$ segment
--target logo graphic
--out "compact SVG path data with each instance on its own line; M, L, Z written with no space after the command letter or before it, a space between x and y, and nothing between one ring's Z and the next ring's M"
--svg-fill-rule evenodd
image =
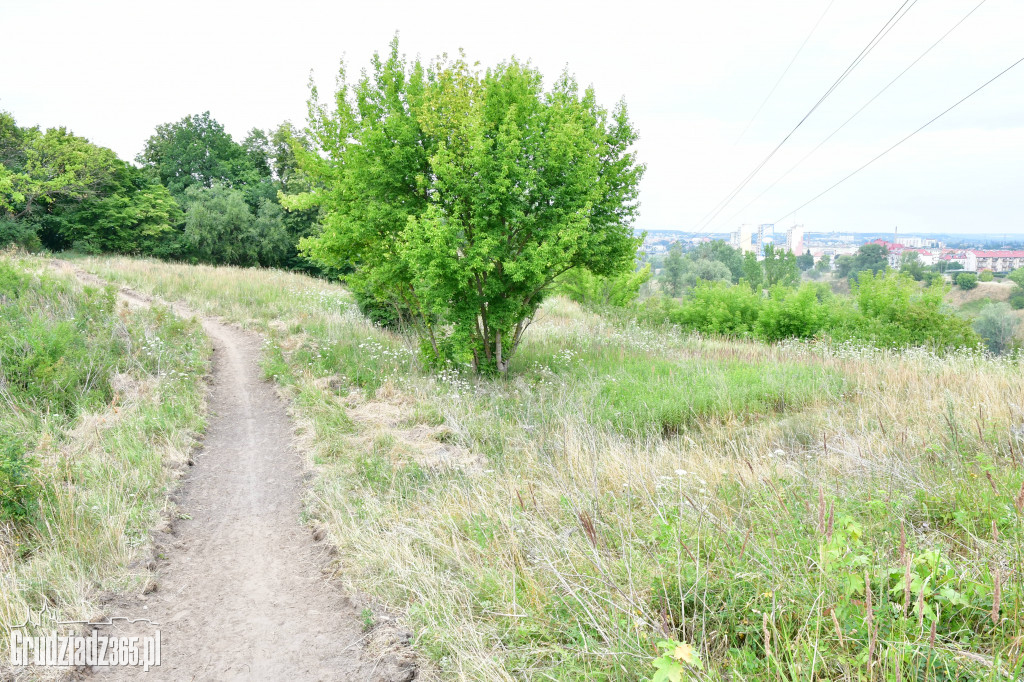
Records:
M132 619L125 617L111 617L105 621L61 620L54 609L45 604L38 612L29 610L24 623L9 627L11 665L17 667L35 666L64 667L88 666L93 667L141 666L146 673L152 667L160 665L161 647L161 633L158 628L152 636L113 636L98 633L97 627L144 623L157 629L159 625L148 619ZM58 634L57 627L74 628L78 626L92 629L88 635ZM41 635L29 634L29 630L48 632Z

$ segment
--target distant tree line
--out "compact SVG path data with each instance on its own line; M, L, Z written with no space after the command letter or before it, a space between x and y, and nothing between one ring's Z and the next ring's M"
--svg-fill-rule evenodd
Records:
M19 127L12 115L0 111L0 247L13 243L33 251L40 249L145 255L203 263L307 269L314 267L298 255L297 242L315 231L317 210L284 211L279 202L280 195L308 191L310 184L296 164L295 149L309 147L304 135L287 122L267 131L254 129L239 143L207 112L158 126L132 165L118 158L115 153L61 128Z
M965 290L978 286L978 281L993 281L992 273L956 273L959 265L924 266L916 253L903 254L899 267L891 268L885 245L865 244L855 254L838 256L835 270L828 255L815 262L809 252L799 256L767 245L762 259L720 240L701 243L686 251L681 243L672 244L667 254L651 261L658 266L655 286L639 301L636 296L649 276L647 269L638 270L632 278L573 280L573 286L563 286L563 293L582 303L617 306L629 317L648 324L672 324L688 332L774 341L817 338L890 348L924 346L943 352L984 343L992 353L1005 353L1021 346L1014 336L1019 322L1009 311L1024 299L1024 268L1007 276L1016 283L1007 303L989 304L974 319L951 308L944 300L950 289L943 272L950 270L953 283ZM837 275L831 285L801 279L815 280L832 271ZM614 299L597 295L603 290L619 293Z

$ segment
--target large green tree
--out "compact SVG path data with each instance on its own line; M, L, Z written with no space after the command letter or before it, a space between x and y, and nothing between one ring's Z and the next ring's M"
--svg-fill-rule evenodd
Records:
M146 141L145 148L136 158L139 164L154 171L162 183L176 196L182 196L187 188L196 185L210 188L215 182L231 186L241 185L258 177L257 168L259 153L252 148L257 146L258 140L249 144L249 149L235 142L220 123L213 119L208 111L201 114L187 116L176 122L159 125L154 134Z
M355 269L348 279L355 288L403 303L417 320L426 356L434 362L471 362L476 369L505 372L539 306L562 274L580 267L602 277L631 270L639 243L631 226L637 211L637 186L643 170L630 149L637 137L622 102L610 112L599 105L592 89L583 89L565 72L546 90L539 71L514 59L483 71L460 60L439 60L429 65L402 57L395 39L386 58L375 55L370 71L350 84L342 67L333 110L322 105L315 88L311 89L309 132L315 149L299 154L301 166L320 188L287 202L291 208L322 207L323 234L303 242L306 253L327 266Z
M679 242L675 242L670 246L668 254L665 259L663 270L661 277L665 291L671 296L676 297L681 294L683 277L686 268L683 257L682 247Z
M291 242L282 223L282 209L274 202L264 201L254 215L241 191L221 185L215 185L211 188L191 187L184 194L185 222L181 256L190 260L213 264L278 266L287 255Z
M764 248L764 257L761 262L764 273L764 286L770 288L777 285L796 286L799 282L800 275L796 255L770 244Z
M703 259L721 262L727 266L730 272L732 282L737 282L744 276L743 265L743 254L741 250L722 240L713 240L706 242L702 242L692 251L687 256L695 260Z
M869 271L873 274L877 274L886 270L888 266L888 250L886 246L882 244L869 243L861 246L853 257L849 274L853 279L863 272Z

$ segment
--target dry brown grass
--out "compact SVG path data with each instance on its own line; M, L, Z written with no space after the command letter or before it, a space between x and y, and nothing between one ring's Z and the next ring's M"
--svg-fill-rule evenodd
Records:
M524 353L562 368L523 366L505 383L452 374L426 375L408 360L406 341L372 328L345 304L339 288L299 277L122 260L91 261L94 271L263 328L271 335L269 368L292 398L317 472L309 512L338 546L338 578L404 612L421 646L451 679L643 679L651 673L652 642L664 636L692 641L705 659L710 680L739 665L753 666L744 679L777 679L782 671L763 658L767 642L752 647L749 660L736 653L768 632L771 651L795 678L859 679L868 674L863 659L870 652L876 675L904 679L908 662L934 644L944 655L1013 662L1023 625L1011 615L1022 606L1020 562L1024 524L1011 514L1024 462L1024 383L1020 365L967 353L940 358L924 352L766 344L685 337L669 331L618 325L560 298L549 302L528 336ZM618 355L600 355L610 348L666 361L695 359L766 367L795 362L846 378L842 391L775 414L706 419L674 436L625 436L599 417L595 397L614 372ZM844 563L825 570L822 557L832 541L847 543L840 558L860 557L854 573L904 571L906 558L934 550L955 569L957 589L992 589L992 571L998 569L1004 616L996 631L968 637L950 635L947 625L868 638L835 610L864 600L842 596ZM473 467L431 467L421 450L439 439L487 462L478 474ZM988 515L999 513L1000 538L992 539ZM888 613L876 604L874 618L884 621ZM851 522L864 530L853 540ZM879 584L876 599L889 599Z

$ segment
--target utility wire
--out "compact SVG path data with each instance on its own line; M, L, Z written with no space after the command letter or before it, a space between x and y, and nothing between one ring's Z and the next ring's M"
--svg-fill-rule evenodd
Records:
M869 166L954 109L962 103L1017 66L1024 61L1024 57L1018 60L948 108L908 135L858 168L854 171L795 209L779 218L776 222L780 222L818 199Z
M703 231L768 162L775 154L831 94L848 76L907 13L919 0L904 0L904 2L862 50L858 55L814 105L776 146L746 177L743 181L712 209L711 213L700 221L698 227L698 233Z
M772 189L859 115L863 111L919 62L988 0L981 0L975 7L937 40L910 64L837 128L825 138L770 185L725 221L729 223Z
M737 139L737 143L742 139L777 89L803 50L836 0L830 0L828 4L786 67L745 127Z

